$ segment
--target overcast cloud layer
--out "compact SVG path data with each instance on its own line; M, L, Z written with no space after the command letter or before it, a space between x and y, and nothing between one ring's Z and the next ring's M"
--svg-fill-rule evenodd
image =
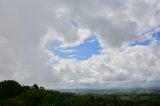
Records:
M37 83L45 87L52 88L96 88L97 85L103 88L110 88L125 85L129 87L130 85L138 87L138 86L145 87L147 84L147 87L158 87L157 82L159 85L160 79L160 40L155 39L153 35L160 31L160 4L159 0L78 0L5 0L1 0L0 3L0 81L8 79L13 79L25 84L30 84ZM94 55L86 60L79 60L75 58L63 58L54 54L50 47L53 46L48 42L58 42L57 48L65 49L69 47L73 47L77 45L83 44L86 39L93 35L95 35L99 42L102 49L98 55ZM141 45L129 46L130 43L136 41L142 41L148 39L152 42L147 45Z

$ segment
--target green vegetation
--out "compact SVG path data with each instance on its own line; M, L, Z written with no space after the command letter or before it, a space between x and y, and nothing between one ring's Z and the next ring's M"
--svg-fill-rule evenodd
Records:
M106 94L81 94L67 93L57 92L59 91L46 90L42 87L38 87L37 83L30 87L31 86L22 86L18 83L15 81L9 80L7 81L0 82L0 106L160 106L160 92L157 90L151 90L151 93L147 93L149 92L148 89L146 94L146 92L138 93L132 94L134 93L128 93Z

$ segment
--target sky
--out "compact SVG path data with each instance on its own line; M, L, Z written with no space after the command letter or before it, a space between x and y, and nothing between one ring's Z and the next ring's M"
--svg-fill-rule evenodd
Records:
M95 89L134 88L160 88L160 0L0 0L0 81L7 80L15 80L25 85L27 84L31 85L35 83L50 89Z

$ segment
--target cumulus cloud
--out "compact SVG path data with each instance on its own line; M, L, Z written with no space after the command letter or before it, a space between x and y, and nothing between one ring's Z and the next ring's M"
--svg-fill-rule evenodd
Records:
M97 0L92 1L88 0L85 4L82 0L77 3L77 1L70 2L66 3L71 7L71 11L73 15L76 19L80 21L81 25L91 30L91 32L95 33L99 35L98 37L101 42L102 46L110 45L111 46L120 46L125 42L130 41L137 38L138 36L138 30L145 28L151 27L160 25L159 24L159 20L157 15L156 12L158 8L155 6L158 1L156 0L151 1L145 0L141 0L137 1L133 0L120 0L122 1L116 0L115 1L109 0L103 0L100 2ZM89 7L88 9L88 5L89 3Z
M91 84L95 85L100 83L115 82L119 81L122 82L143 82L160 81L159 76L160 76L159 67L160 54L159 47L156 43L157 41L148 46L127 46L132 41L142 39L140 33L147 29L159 27L160 23L159 18L160 20L159 11L160 11L159 4L160 4L159 0L113 0L93 0L79 1L71 0L67 1L63 0L52 0L54 1L46 0L45 1L39 0L16 0L12 1L6 0L1 0L0 3L0 72L0 80L9 79L14 79L19 81L22 83L53 83L52 87L61 86L66 84L67 87L72 86L90 85ZM100 43L102 50L99 55L95 55L84 61L71 58L60 58L59 56L55 56L51 49L47 47L51 41L58 41L59 45L58 48L63 48L63 49L84 43L85 39L91 36L93 33Z
M160 55L159 46L153 44L149 46L141 46L125 47L118 49L108 49L104 51L103 51L101 55L96 55L87 60L83 61L72 60L68 59L52 58L60 62L58 63L53 65L54 73L55 74L57 74L57 76L61 76L61 81L69 82L72 81L72 83L92 83L99 82L104 83L110 81L122 81L141 82L160 81L159 76L160 74L159 69L159 65L160 61L159 56ZM156 55L155 53L156 50Z

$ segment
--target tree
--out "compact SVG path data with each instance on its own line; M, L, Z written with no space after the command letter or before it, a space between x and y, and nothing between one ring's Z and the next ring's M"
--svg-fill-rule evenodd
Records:
M39 88L37 84L34 84L32 87L35 89L39 89Z
M10 98L21 94L22 92L23 94L23 87L17 82L13 80L7 80L0 82L0 100Z

